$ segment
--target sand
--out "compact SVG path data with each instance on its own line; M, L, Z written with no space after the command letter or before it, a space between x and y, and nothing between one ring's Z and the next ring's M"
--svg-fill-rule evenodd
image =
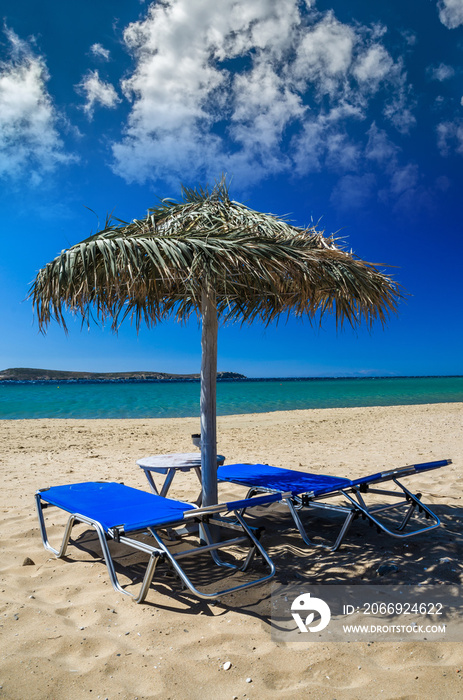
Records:
M72 547L63 561L52 557L41 544L33 497L36 488L95 479L123 480L127 484L147 490L147 481L134 461L150 454L192 451L190 434L199 431L197 419L145 420L21 420L0 422L2 494L0 525L1 549L1 632L0 697L16 699L145 698L197 699L324 698L330 699L455 698L463 695L463 644L426 642L321 643L277 644L271 638L269 620L270 606L268 585L213 604L193 599L167 578L150 590L146 603L137 605L112 589L97 547ZM435 504L443 527L403 543L377 534L361 522L355 524L341 549L333 554L306 549L291 527L279 534L271 522L263 540L277 567L277 583L299 576L312 583L378 582L377 566L393 559L400 569L381 578L381 583L461 583L463 542L463 454L462 427L463 403L418 406L332 409L221 417L218 422L219 450L230 462L263 462L315 472L352 476L417 462L451 458L454 464L419 478L419 488L426 503ZM172 486L172 495L185 499L198 491L193 475L180 475ZM62 530L63 517L48 517L50 539L56 543ZM222 499L243 494L237 486L220 487ZM34 564L22 565L27 556ZM222 669L228 660L232 668Z

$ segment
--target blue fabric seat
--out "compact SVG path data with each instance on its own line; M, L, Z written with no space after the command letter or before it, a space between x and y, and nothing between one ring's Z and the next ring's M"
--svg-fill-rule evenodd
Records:
M184 584L198 597L208 599L217 597L265 582L274 575L275 568L273 563L259 541L259 533L255 533L242 518L241 510L280 500L281 494L269 494L252 499L246 499L203 508L132 488L116 482L86 482L47 488L36 491L36 504L42 539L45 548L59 557L64 557L71 537L72 528L75 522L84 523L94 528L97 534L113 587L120 592L134 597L137 602L142 602L147 594L158 562L165 559ZM196 556L205 553L210 554L212 563L226 570L247 570L253 561L255 553L259 553L267 567L268 572L228 588L222 588L211 592L198 589L178 561L184 557ZM107 540L116 541L148 555L149 559L139 594L135 595L120 586ZM60 549L56 549L49 543L43 510L49 507L56 507L70 514ZM175 532L174 544L178 542L178 538L185 536L190 540L193 535L200 539L200 544L186 550L174 551L165 535L165 530ZM219 550L230 548L235 552L244 548L248 553L235 564L221 559ZM220 535L212 537L211 524ZM223 535L227 530L232 531L233 537ZM233 519L226 516L233 513Z
M448 459L406 466L353 479L316 474L261 464L237 464L225 465L218 468L217 477L219 481L237 484L248 488L247 498L257 493L276 492L289 492L291 496L285 496L282 500L288 507L295 523L304 541L310 546L320 546L333 551L339 547L352 522L359 516L367 519L380 530L394 537L406 537L431 530L440 524L439 518L420 499L420 494L416 495L410 492L399 479L437 469L450 464ZM322 509L326 512L330 510L345 514L345 520L334 544L315 544L308 536L299 514L300 510L305 507ZM381 516L395 510L404 511L402 518L395 529ZM423 513L426 520L431 518L431 523L425 523L412 530L406 528L412 516ZM367 505L365 496L369 493L381 494L386 500L386 505L374 503ZM396 492L377 488L377 484L392 480L397 488ZM341 496L346 500L341 504L331 499L336 496Z
M225 465L218 468L217 476L219 481L234 483L249 487L258 487L269 491L290 492L295 495L311 491L314 495L321 495L349 487L353 484L349 479L303 472L286 469L263 464L234 464L232 465Z
M56 506L70 513L77 513L90 519L98 521L106 532L115 527L122 526L126 533L132 532L152 526L156 527L183 520L184 513L189 510L194 509L193 505L165 498L114 482L84 482L75 484L52 487L41 492L43 496L50 505Z

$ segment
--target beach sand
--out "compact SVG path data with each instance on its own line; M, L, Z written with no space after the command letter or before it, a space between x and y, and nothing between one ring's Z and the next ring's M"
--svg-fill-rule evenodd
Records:
M463 696L463 643L424 642L318 643L277 644L271 639L269 585L212 604L183 593L177 584L164 576L159 587L152 586L146 602L140 606L113 590L98 549L71 546L65 559L57 560L42 547L33 498L36 488L88 480L118 480L146 490L148 485L135 460L151 454L192 451L191 433L200 432L198 419L155 419L151 420L24 420L0 422L2 502L0 524L1 552L1 631L0 698L75 700L82 698L155 698L217 700L277 698L368 699L456 698ZM355 522L340 550L332 554L306 548L291 526L280 534L270 521L263 541L277 567L276 582L288 582L298 576L311 583L419 583L426 582L461 583L463 543L463 403L414 406L332 409L220 417L218 421L218 448L228 462L261 462L320 473L352 477L413 463L450 458L454 464L409 480L411 490L420 490L426 503L434 504L444 526L427 534L402 542L378 534L361 521ZM180 474L174 482L171 494L183 500L198 493L194 475ZM50 538L56 544L62 531L63 518L53 508L47 518ZM399 570L378 579L377 566L393 559ZM244 494L238 486L220 486L221 499ZM22 565L27 556L34 564ZM223 671L226 660L233 666Z

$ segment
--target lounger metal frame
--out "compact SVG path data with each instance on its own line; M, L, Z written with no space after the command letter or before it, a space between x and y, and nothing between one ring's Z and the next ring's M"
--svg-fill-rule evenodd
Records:
M440 520L436 514L421 501L421 493L414 494L401 483L398 479L418 473L417 465L411 465L379 473L377 478L368 483L355 484L332 492L319 495L309 492L299 494L285 495L281 500L288 508L303 540L308 546L321 548L331 551L336 551L342 543L353 521L360 517L369 521L370 524L376 526L378 532L384 532L395 538L406 538L435 529L440 525ZM346 514L344 521L334 544L318 543L310 539L298 512L305 508L313 508ZM393 530L377 517L378 514L405 507L406 511L398 527ZM416 509L432 522L427 525L404 532ZM380 495L399 500L392 503L367 505L364 498L367 493ZM275 490L261 486L254 486L247 491L246 498L251 498L259 493L275 493ZM370 484L377 484L392 480L400 491L377 488L372 488ZM330 503L325 501L336 496L344 496L347 500L345 504ZM450 459L430 464L442 466L452 463Z
M158 526L154 523L149 527L126 534L122 525L105 529L98 520L78 513L71 513L65 527L64 536L58 550L49 543L43 510L49 507L60 507L47 502L46 493L48 489L41 489L36 492L35 497L42 541L45 548L60 558L65 556L70 539L73 525L80 522L89 525L96 531L113 588L119 592L132 597L137 604L144 601L151 585L157 564L161 561L167 562L190 592L203 599L212 599L266 582L275 574L275 566L259 541L262 529L251 528L242 517L243 509L269 502L269 493L266 497L254 498L250 503L247 499L234 502L184 511L183 519ZM197 555L208 551L216 565L243 571L247 570L256 554L261 556L269 571L265 576L232 587L207 593L199 590L192 582L178 562L184 557ZM150 555L138 596L120 586L108 544L111 540L128 546ZM160 533L164 530L179 532L175 528L196 523L201 529L201 537L206 543L185 551L173 553L165 543ZM249 550L241 566L223 561L219 555L219 550L235 546L247 545ZM239 536L214 542L209 525L239 532ZM139 534L150 534L155 540L155 546L139 540L133 536ZM233 514L233 519L223 517L224 512ZM274 495L273 500L279 500L280 494ZM191 534L191 526L187 534Z

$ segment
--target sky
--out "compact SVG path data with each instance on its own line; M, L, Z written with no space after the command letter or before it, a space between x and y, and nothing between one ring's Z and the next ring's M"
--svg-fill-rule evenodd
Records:
M337 331L331 318L324 319L321 328L292 318L269 327L232 325L219 328L218 370L240 372L250 377L444 375L463 374L463 247L462 243L463 147L463 0L391 0L380 4L364 0L187 0L86 2L49 0L1 0L0 57L0 201L2 226L0 268L0 368L17 367L101 371L144 370L181 373L200 371L200 329L196 317L183 326L173 321L138 333L128 320L115 336L109 327L81 327L80 319L71 319L67 336L56 323L41 335L27 293L38 270L61 251L99 229L109 212L126 221L141 217L163 197L180 198L182 186L212 184L227 172L231 197L261 211L288 216L296 226L315 224L328 234L336 233L359 258L381 265L408 293L387 326Z

